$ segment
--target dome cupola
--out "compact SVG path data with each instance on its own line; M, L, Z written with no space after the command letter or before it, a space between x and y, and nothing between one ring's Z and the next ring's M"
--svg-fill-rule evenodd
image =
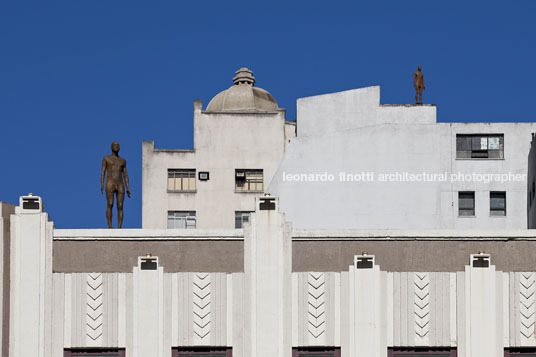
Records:
M209 103L206 109L207 112L273 112L278 110L277 103L271 94L265 90L254 86L255 82L255 78L250 70L246 68L240 68L233 79L234 85L216 95Z

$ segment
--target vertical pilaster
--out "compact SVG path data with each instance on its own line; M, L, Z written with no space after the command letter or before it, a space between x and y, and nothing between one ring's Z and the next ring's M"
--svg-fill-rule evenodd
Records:
M256 213L252 214L250 226L246 228L244 241L245 279L246 318L248 322L244 331L249 334L246 340L244 355L254 357L271 356L286 357L292 354L291 335L292 328L291 317L291 273L292 241L290 224L285 222L283 214L279 213L277 199L267 196L256 199Z
M132 331L133 351L126 351L127 356L140 357L148 356L159 357L169 357L171 352L171 346L164 346L164 279L163 268L158 265L158 257L153 257L149 255L146 257L138 257L138 266L133 269L133 302L132 306L133 310L133 327Z
M387 355L387 294L386 273L381 271L379 266L375 264L373 255L364 254L354 257L354 265L349 267L348 299L349 323L349 344L341 346L343 356L362 357L383 357Z
M48 220L47 214L42 212L42 201L40 197L29 195L20 198L20 206L16 208L15 213L12 217L11 236L11 275L10 310L10 356L28 356L45 357L45 353L50 351L51 312L52 270L52 233L53 225Z
M465 314L464 318L465 328L457 330L465 333L464 338L458 338L459 344L458 349L463 351L460 355L468 357L499 357L503 355L503 317L502 294L503 283L502 273L497 274L495 266L491 265L491 258L489 254L480 253L471 255L470 265L465 267Z

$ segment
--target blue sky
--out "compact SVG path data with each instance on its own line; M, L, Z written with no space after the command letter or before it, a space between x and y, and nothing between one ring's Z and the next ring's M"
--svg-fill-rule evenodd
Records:
M141 141L154 140L157 147L192 148L193 99L201 98L205 107L214 95L230 86L235 69L245 66L253 70L258 86L272 92L280 107L287 108L287 120L294 120L296 98L374 85L382 85L381 103L413 103L412 75L418 64L422 65L427 87L423 102L438 104L438 121L486 122L535 121L534 106L536 75L536 1L361 1L343 2L285 1L243 2L221 1L70 1L5 1L0 4L0 94L1 152L0 201L16 203L20 195L32 192L43 197L45 208L58 228L97 228L106 226L104 197L100 193L100 167L102 156L109 154L110 143L115 140L121 143L121 155L127 159L133 197L126 198L124 227L141 227Z

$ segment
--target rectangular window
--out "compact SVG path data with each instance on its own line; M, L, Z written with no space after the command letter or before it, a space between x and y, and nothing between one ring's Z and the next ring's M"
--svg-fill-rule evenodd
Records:
M196 211L168 211L168 228L172 228L191 229L196 228Z
M340 357L341 353L340 348L336 347L300 347L298 348L293 348L293 352L292 356L295 357Z
M500 159L504 158L504 134L456 134L456 158L472 158L495 159Z
M202 348L193 348L174 348L172 352L172 357L232 357L232 348L226 347L218 348L214 347Z
M179 192L194 192L196 189L196 169L168 169L168 191Z
M466 192L459 192L458 195L458 200L459 216L475 216L475 196L474 192L468 191Z
M257 169L253 170L249 169L236 169L235 172L235 190L240 191L263 191L263 170L259 170Z
M64 357L83 357L81 356L88 357L125 357L125 350L113 349L107 350L103 349L87 350L76 350L70 349L68 350L64 350Z
M493 216L505 216L506 214L506 192L490 192L490 215Z
M235 228L243 228L244 224L245 223L249 222L250 212L248 211L235 211Z
M388 348L388 357L456 357L458 351L454 348L436 348L421 347L417 348Z

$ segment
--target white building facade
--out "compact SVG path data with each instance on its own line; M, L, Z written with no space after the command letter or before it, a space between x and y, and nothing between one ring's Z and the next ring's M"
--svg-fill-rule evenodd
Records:
M432 105L380 105L380 87L365 88L299 99L297 109L297 137L292 140L268 189L271 194L280 197L282 210L296 227L302 228L441 229L519 229L527 227L527 177L531 135L536 129L536 123L436 123L436 107Z
M256 200L256 209L245 229L184 229L57 230L42 209L40 197L23 197L11 219L10 237L1 237L11 241L8 346L10 356L236 356L382 356L510 356L534 352L536 348L536 275L532 253L536 247L536 233L530 230L313 230L295 229L278 210L277 198L265 197ZM230 251L212 249L212 259L199 263L199 252L211 244L229 245ZM240 267L225 266L236 249L243 259ZM197 258L178 269L180 250ZM133 265L126 270L125 261ZM33 199L34 205L24 205ZM108 254L98 254L104 248Z
M194 102L194 150L155 149L154 142L143 142L143 150L142 227L147 228L231 228L240 227L254 208L254 197L263 193L280 162L291 138L295 136L295 123L285 121L285 112L268 92L254 86L255 80L250 70L243 68L236 72L233 86L214 97L204 111L200 100Z
M437 123L435 105L381 105L379 86L298 99L298 124L286 122L284 112L269 93L257 87L251 71L240 68L234 79L235 85L215 96L204 111L200 101L194 101L194 150L156 149L153 142L143 142L143 229L56 229L44 211L42 198L31 195L21 197L18 206L0 203L0 290L2 326L0 357L232 357L495 357L536 356L536 232L530 229L534 221L534 150L529 154L535 123Z

